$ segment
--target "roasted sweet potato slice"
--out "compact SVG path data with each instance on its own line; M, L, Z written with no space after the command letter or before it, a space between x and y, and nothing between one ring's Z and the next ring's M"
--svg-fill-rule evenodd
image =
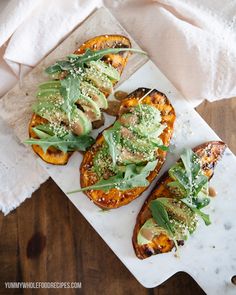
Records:
M153 191L144 203L137 217L136 224L134 229L133 236L132 240L134 249L136 254L139 259L144 259L152 255L169 252L174 246L173 241L169 239L167 235L163 234L154 237L152 241L148 244L142 245L138 245L137 241L137 237L140 230L143 225L148 219L152 217L149 207L151 201L156 199L160 197L174 197L171 192L168 188L167 184L172 181L167 172L159 179ZM207 142L194 148L193 151L200 157L201 161L201 167L205 175L210 179L213 175L215 166L219 160L222 156L226 147L225 143L218 141L214 141L210 142Z
M165 146L168 146L173 133L175 117L175 112L173 107L166 96L162 93L153 89L149 95L150 89L143 88L139 88L127 96L128 97L121 102L120 115L130 108L135 106L139 103L147 104L151 105L161 111L162 123L166 124L166 127L160 136ZM121 191L114 188L106 192L101 190L89 190L84 193L97 205L102 208L113 209L127 204L141 195L142 192L148 188L146 187L137 187L132 189ZM93 160L97 152L101 147L104 141L104 137L101 133L97 139L95 144L85 153L80 169L81 183L82 188L95 184L98 180L96 173L93 170ZM165 160L167 152L158 149L158 163L154 171L151 172L147 179L149 179L150 184L159 172ZM149 94L146 97L145 94Z
M72 154L72 152L65 153L53 147L48 148L47 152L45 153L42 148L38 145L32 145L32 147L36 154L37 154L46 162L52 164L59 165L63 165L67 163L69 158ZM29 130L29 134L31 138L38 138L32 128L38 125L47 123L48 121L45 119L35 114L33 114L30 124Z
M126 37L121 35L101 35L103 36L98 36L91 39L82 44L79 49L74 52L76 54L81 54L83 53L89 48L94 51L109 48L131 48L131 44L130 40ZM111 65L118 70L119 73L121 74L127 63L130 52L129 52L124 51L117 54L109 54L105 56L104 55L103 61Z
M130 48L131 46L130 40L127 37L119 35L101 35L103 36L98 36L91 39L82 44L74 53L77 54L81 54L85 52L89 48L94 51L103 49L108 48ZM52 147L48 149L45 154L40 146L36 145L32 145L33 150L46 162L52 164L59 165L63 165L67 163L72 153L64 153L57 149ZM118 70L120 74L121 74L128 60L130 53L128 52L121 52L117 54L110 54L104 57L103 59L105 62L110 64ZM46 121L37 115L33 114L32 118L29 125L29 135L34 138L37 138L36 134L33 132L32 128ZM107 96L109 93L103 93Z

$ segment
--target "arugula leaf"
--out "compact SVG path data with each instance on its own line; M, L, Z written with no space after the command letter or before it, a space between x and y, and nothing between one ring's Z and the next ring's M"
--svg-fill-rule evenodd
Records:
M208 184L208 180L207 176L206 176L202 174L198 175L197 176L195 179L195 182L192 189L192 195L194 196L198 196L199 193L203 190L204 186Z
M73 109L75 102L77 101L81 94L80 89L80 80L79 76L74 77L70 76L68 76L68 77L62 80L61 81L61 85L60 92L63 98L64 98L64 102L62 106L63 111L67 114L69 122L71 119L71 113Z
M175 181L168 184L168 186L172 188L173 186L178 192L178 189L180 189L179 194L183 193L182 197L186 197L188 195L189 191L189 180L181 163L177 163L169 169L169 173L170 177ZM176 184L176 188L175 186Z
M211 224L210 218L209 214L207 214L203 212L198 209L194 208L191 208L192 210L202 218L205 224L206 226L207 224L207 226Z
M195 201L194 202L196 206L197 209L200 209L206 207L210 202L210 198L208 196L208 181L203 187L201 191L198 194Z
M26 144L33 145L38 145L43 149L44 153L46 153L48 148L50 147L54 147L61 151L65 153L71 151L75 151L77 150L84 151L88 148L94 143L94 139L91 137L87 135L78 136L73 134L74 133L70 132L61 138L55 135L50 136L49 134L47 138L45 135L46 133L42 131L40 132L38 131L37 135L41 135L42 138L39 139L31 138L25 141Z
M202 172L198 156L190 149L185 149L185 150L181 157L182 162L179 162L169 169L169 173L170 177L175 181L170 183L167 185L173 189L176 189L176 193L178 192L183 197L196 198L208 181L208 178Z
M102 179L95 184L91 186L86 187L73 191L67 193L70 194L82 191L91 190L100 190L107 191L113 188L119 188L119 184L120 186L123 181L124 181L123 174L120 172L113 176L108 179Z
M172 226L170 222L169 217L164 205L163 204L160 200L156 199L156 200L151 201L150 206L151 211L154 219L159 226L163 228L172 236L174 235L174 232Z
M57 73L62 71L62 70L59 64L55 63L55 64L50 66L47 68L46 68L45 72L50 75Z
M49 137L48 133L45 132L41 130L34 127L35 128L32 128L36 135L41 139L45 139Z
M72 65L70 61L66 61L62 60L63 61L57 61L57 65L60 66L61 69L64 70L68 70L72 69L73 66Z
M65 70L74 70L74 68L83 68L85 64L91 61L96 61L100 59L106 55L109 54L120 53L118 52L127 51L142 54L147 54L147 53L141 50L130 48L108 48L106 49L105 49L94 51L90 49L87 49L84 54L72 54L67 56L68 60L69 61L58 61L53 65L48 67L45 71L49 74L53 74L64 71Z
M125 190L130 189L135 187L148 186L149 182L147 179L146 179L150 172L154 170L156 166L157 162L157 159L156 161L150 162L145 166L137 166L134 164L127 165L125 168L125 172L118 171L116 175L113 176L108 179L103 179L99 181L95 184L91 186L86 187L73 191L67 193L70 194L82 191L91 190L100 190L107 191L113 188L116 188L120 190Z
M210 203L210 199L208 196L208 178L203 174L198 156L190 149L186 149L181 157L182 162L179 162L172 167L169 171L170 177L175 180L169 183L168 185L175 195L179 196L182 202L186 204L189 208L200 216L204 221L206 225L209 225L210 223L209 215L208 215L199 210L206 206Z
M91 61L96 61L108 54L113 54L118 53L124 51L134 52L135 53L145 54L147 53L141 50L130 48L108 48L106 49L105 49L94 51L90 49L87 49L84 54L78 55L77 54L77 58L75 55L69 55L70 58L73 58L73 62L76 62L76 65L82 65Z
M209 215L204 213L205 212L200 211L200 209L196 208L196 206L192 204L186 199L181 199L181 201L185 204L194 212L202 218L206 225L210 225L211 223Z
M170 222L169 217L164 205L163 204L160 200L156 199L156 200L151 201L150 205L150 209L153 217L155 221L159 226L163 228L168 232L174 243L177 250L178 252L178 245L176 239L174 235L174 230Z
M120 131L121 125L117 120L111 129L110 127L109 129L104 131L103 134L105 140L108 145L109 149L110 156L112 157L113 166L113 168L116 164L118 153L117 145L120 143L121 135L119 131Z
M33 131L37 134L38 131L40 131L44 132L47 136L47 137L49 136L53 136L54 134L53 130L52 129L49 124L40 124L42 125L37 125L37 126L33 128ZM38 136L39 138L43 138L39 135Z

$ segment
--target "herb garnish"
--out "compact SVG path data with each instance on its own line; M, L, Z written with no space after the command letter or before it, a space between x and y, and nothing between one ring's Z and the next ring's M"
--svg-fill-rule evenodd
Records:
M208 194L208 178L203 173L201 168L200 161L199 157L190 149L185 149L183 154L181 156L181 161L174 165L169 171L169 175L174 181L168 184L169 187L180 199L183 202L204 220L205 224L209 226L210 222L209 215L206 214L200 211L200 209L208 205L210 201Z
M117 120L112 127L107 130L104 131L103 134L105 140L108 145L110 155L112 159L113 167L116 165L118 153L117 145L120 143L121 135L120 133L121 125Z
M65 153L68 152L77 150L84 151L88 148L94 143L94 139L88 135L84 135L78 136L74 134L70 131L65 132L62 136L58 136L54 134L52 129L47 125L43 125L37 125L39 126L33 128L33 130L39 138L40 139L31 138L25 141L26 144L35 145L39 145L43 150L46 154L48 148L50 147L54 147L61 151Z
M73 191L67 193L70 194L82 191L91 190L100 190L107 191L113 188L119 189L120 190L124 190L131 189L137 187L147 186L150 182L146 179L150 172L154 170L156 166L157 162L157 160L155 161L147 163L145 166L138 166L134 164L127 165L124 172L119 172L115 175L111 177L108 179L103 179L99 181L95 184L91 186L86 187Z
M130 48L109 48L105 49L94 51L90 49L86 49L85 53L83 54L71 54L67 56L67 60L58 61L53 65L48 67L45 71L50 75L64 71L72 71L70 72L76 74L76 69L77 71L82 68L84 68L85 64L91 61L95 61L99 60L108 54L115 54L123 51L127 51L146 55L147 53L141 50Z
M63 111L66 113L69 121L71 120L71 113L75 104L75 103L79 98L81 94L80 89L80 79L77 75L76 77L69 76L64 79L61 80L61 84L60 93L64 99L64 102L62 106Z
M84 78L86 68L89 68L91 63L99 60L107 54L116 53L123 51L127 51L145 54L147 53L137 49L127 48L109 48L96 51L87 48L84 54L72 54L67 56L67 60L62 60L58 61L53 65L48 67L45 71L54 78L60 79L60 77L54 74L58 74L65 72L63 79L48 81L40 85L37 93L38 101L34 106L34 112L40 116L46 119L50 122L58 123L59 127L62 122L69 126L75 118L74 118L77 113L75 110L77 108L76 103L81 97L82 105L86 97L81 92L80 85ZM78 149L83 150L90 146L93 140L88 136L78 136L69 131L63 137L57 134L49 134L39 128L34 130L40 139L29 138L25 143L30 144L39 144L46 152L49 146L55 147L65 152ZM119 79L119 72L117 71L116 79ZM89 108L90 107L84 106L84 110ZM100 111L96 113L99 117ZM85 103L86 104L89 98L88 98ZM89 127L87 131L89 133ZM100 108L95 105L98 109Z
M177 250L178 250L178 245L175 237L175 233L171 223L166 209L164 205L161 200L157 199L150 202L150 209L152 213L152 215L157 224L168 232L169 236L172 238Z

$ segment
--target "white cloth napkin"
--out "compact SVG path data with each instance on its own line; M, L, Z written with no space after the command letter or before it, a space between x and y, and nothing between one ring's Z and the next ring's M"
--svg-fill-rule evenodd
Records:
M100 6L100 0L39 0L13 0L7 1L3 0L0 4L0 47L0 88L0 97L8 90L30 69L34 66L59 43L82 21L97 7ZM5 215L15 208L35 191L39 186L43 182L48 178L48 175L38 163L32 153L22 145L17 142L10 129L5 125L0 115L0 209Z
M125 0L119 0L115 1L105 0L105 2L115 16L130 34L138 41L140 46L148 51L151 58L174 85L195 107L205 98L211 101L236 96L236 1L228 0Z
M198 104L205 98L213 101L218 99L236 96L236 1L228 0L170 0L104 0L104 2L125 28L149 54L151 58L171 81L194 106ZM26 72L34 66L76 27L94 9L101 4L101 0L0 0L0 97ZM27 197L48 177L38 166L34 171L26 169L32 164L37 166L32 155L28 155L26 159L21 158L21 165L15 165L7 148L7 143L11 145L12 150L18 151L24 149L13 138L10 132L2 134L3 126L0 130L0 209L6 214L22 202ZM21 179L11 176L21 174ZM93 34L96 35L96 27Z

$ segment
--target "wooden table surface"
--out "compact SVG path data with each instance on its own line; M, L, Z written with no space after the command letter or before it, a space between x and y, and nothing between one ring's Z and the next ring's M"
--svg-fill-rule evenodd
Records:
M0 294L110 294L114 295L127 294L135 294L142 295L146 294L173 295L181 294L188 295L205 294L190 276L184 273L178 273L159 286L153 289L146 289L141 286L98 235L51 179L50 179L18 208L5 217L0 212ZM208 123L228 145L235 154L236 152L236 98L213 103L205 102L196 109ZM32 282L45 281L82 282L82 289L5 289L4 282L17 281Z

